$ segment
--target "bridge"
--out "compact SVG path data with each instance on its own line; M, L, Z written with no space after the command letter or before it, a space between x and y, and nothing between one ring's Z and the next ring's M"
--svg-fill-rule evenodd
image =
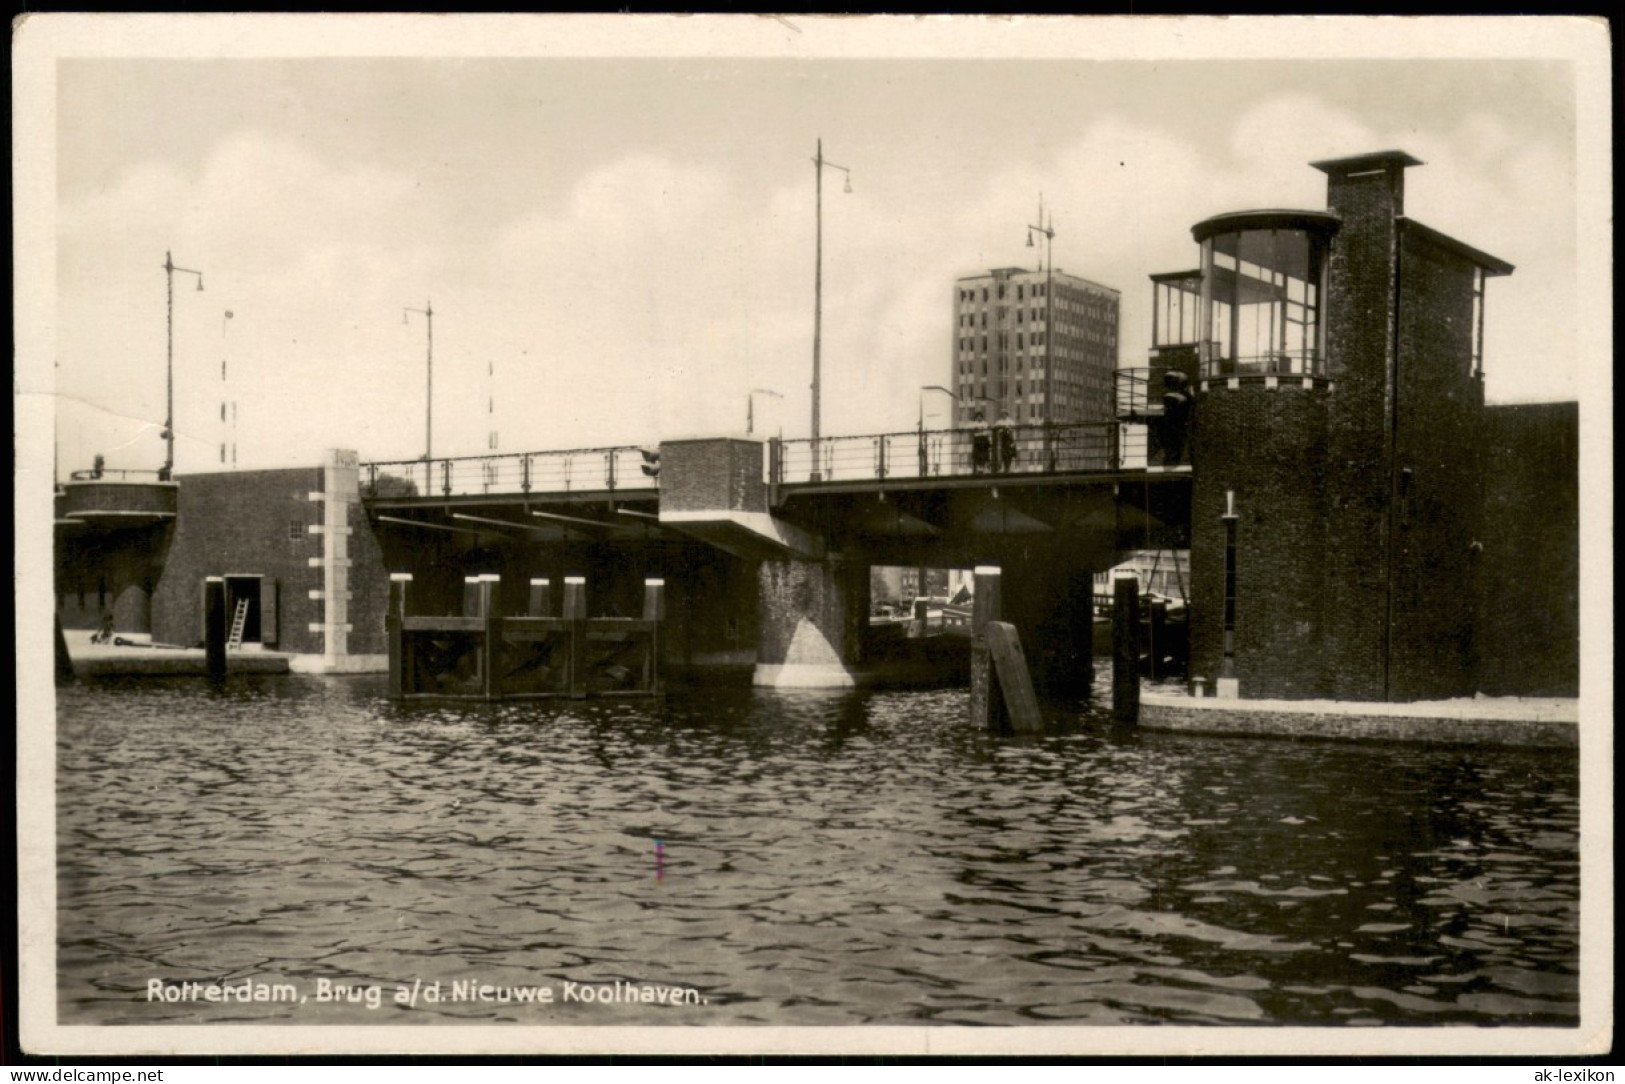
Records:
M792 440L727 437L624 446L362 463L361 497L381 525L492 534L522 530L529 537L558 541L648 538L654 526L700 537L744 557L785 551L816 560L828 550L865 552L877 563L975 563L978 537L1025 536L1078 527L1082 514L1095 534L1109 527L1120 547L1182 544L1188 516L1190 466L1158 464L1144 424L1117 421L1009 426L1003 454L993 454L970 429L926 430ZM724 522L740 529L718 532Z
M862 660L870 566L1003 568L1005 612L1031 632L1034 660L1042 678L1065 672L1087 677L1095 574L1116 565L1128 550L1187 546L1191 484L1189 465L1164 465L1143 421L1011 425L1005 438L966 429L913 431L789 440L729 435L637 445L360 464L360 495L390 569L414 572L414 597L448 612L458 607L465 573L500 574L507 583L545 571L555 583L573 571L593 579L595 595L610 613L636 613L642 576L660 576L670 584L673 636L708 641L713 655L754 639L759 681L766 665L772 683L818 683Z

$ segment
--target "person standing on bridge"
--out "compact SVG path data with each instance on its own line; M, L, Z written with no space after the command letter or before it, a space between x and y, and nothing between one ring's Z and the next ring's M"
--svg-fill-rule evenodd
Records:
M1184 462L1191 413L1192 399L1188 389L1187 378L1179 371L1170 369L1163 373L1164 393L1162 397L1163 409L1158 435L1161 447L1163 465L1176 466Z
M991 441L988 426L984 412L979 408L973 412L971 423L972 442L971 463L973 473L980 474L988 469L991 461Z

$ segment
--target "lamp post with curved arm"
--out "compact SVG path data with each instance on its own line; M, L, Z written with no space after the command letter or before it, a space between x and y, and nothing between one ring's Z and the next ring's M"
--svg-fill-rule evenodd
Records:
M167 315L166 394L166 416L163 433L166 444L166 458L159 478L165 482L171 479L174 466L175 427L174 420L174 381L173 350L174 342L173 305L173 277L176 272L197 276L197 291L204 291L202 271L179 267L173 263L171 252L167 251L164 269L166 274Z
M425 452L423 458L426 462L432 459L432 374L433 352L433 316L432 303L427 301L424 309L403 307L403 324L409 323L409 315L413 313L424 315L426 319L427 333L426 419Z
M747 403L747 418L746 431L747 435L753 435L755 424L755 399L757 395L764 395L779 399L783 398L781 394L775 390L768 388L751 388L748 394Z

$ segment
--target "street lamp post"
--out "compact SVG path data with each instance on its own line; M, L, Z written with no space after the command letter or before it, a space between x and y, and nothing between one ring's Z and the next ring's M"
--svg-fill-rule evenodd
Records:
M235 314L232 310L224 310L222 318L221 373L221 432L220 461L223 466L229 462L234 468L236 459L235 444L235 403L231 402L228 375L229 346L227 336L228 327ZM228 445L230 449L230 456L228 461Z
M754 435L755 414L754 405L755 397L760 394L782 399L782 395L773 389L763 388L752 388L749 392L747 402L747 424L746 431L747 435Z
M426 319L427 333L426 416L425 454L423 458L426 462L432 459L432 375L433 353L433 316L432 303L427 300L424 310L407 307L403 308L403 325L409 323L409 315L413 313L424 315Z
M1027 227L1027 247L1033 247L1035 233L1045 238L1046 289L1045 322L1044 334L1045 338L1044 419L1046 426L1052 419L1053 373L1051 347L1052 338L1053 286L1053 238L1055 234L1052 216L1046 223L1041 196L1038 215L1040 225Z
M1039 226L1028 226L1027 245L1032 248L1035 232L1045 237L1046 288L1045 292L1044 361L1044 406L1043 425L1046 468L1053 472L1056 466L1053 433L1053 394L1054 382L1052 358L1053 270L1053 218L1045 219L1042 199L1040 195Z
M174 466L175 427L174 423L173 310L173 276L176 271L197 276L197 290L201 292L203 288L203 272L177 266L173 262L171 252L166 250L165 262L167 305L166 406L166 417L163 434L166 444L166 458L159 478L165 482L171 479Z
M822 141L819 137L814 161L816 178L815 303L815 316L813 346L813 370L811 388L811 447L813 462L811 481L821 480L820 463L821 331L822 253L822 178L825 167L841 170L845 176L844 192L851 193L850 169L828 161L822 155Z

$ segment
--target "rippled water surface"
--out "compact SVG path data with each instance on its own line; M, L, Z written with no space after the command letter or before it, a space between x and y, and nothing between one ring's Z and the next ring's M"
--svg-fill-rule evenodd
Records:
M162 1023L284 1020L297 1023L830 1024L1575 1024L1577 1020L1578 806L1573 753L1208 738L1116 730L1086 711L1056 709L1043 739L994 739L969 727L963 691L791 695L726 689L640 702L424 707L391 705L378 678L237 677L223 694L194 681L90 684L62 690L59 703L59 1022ZM395 1007L391 995L414 982L564 988L565 982L694 988L702 1005L458 1002ZM149 980L294 984L305 1003L168 1003L146 999ZM316 1001L321 980L382 989L381 1007Z

